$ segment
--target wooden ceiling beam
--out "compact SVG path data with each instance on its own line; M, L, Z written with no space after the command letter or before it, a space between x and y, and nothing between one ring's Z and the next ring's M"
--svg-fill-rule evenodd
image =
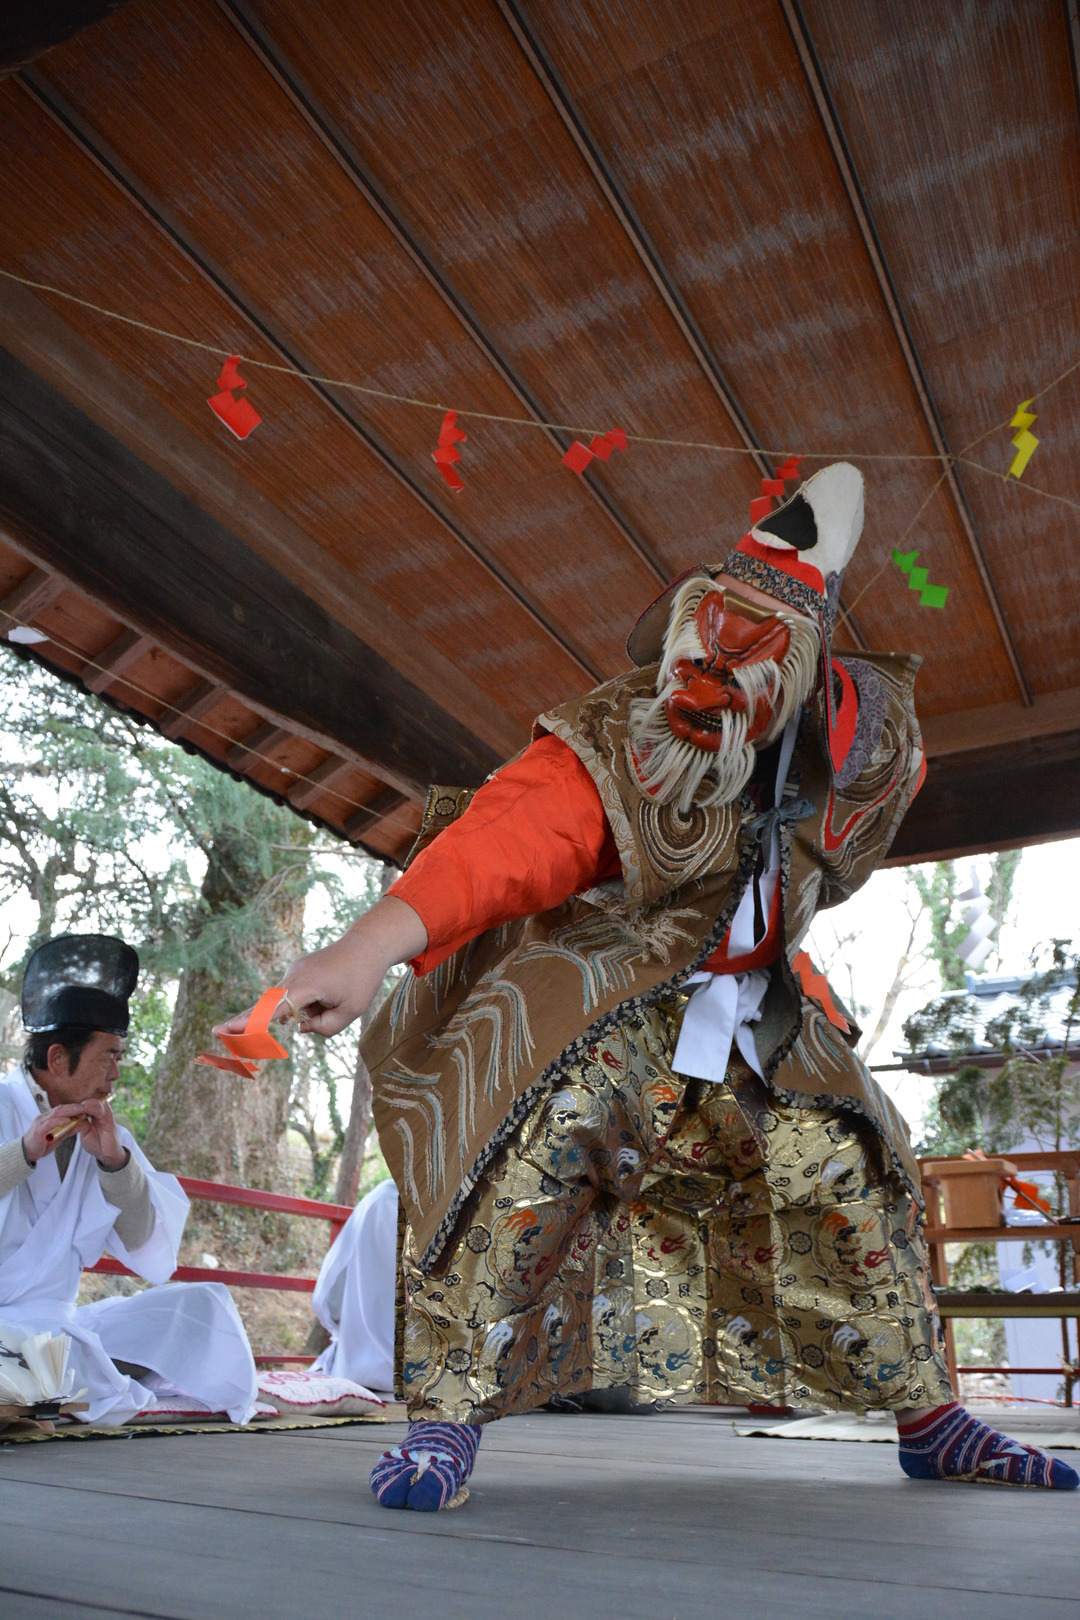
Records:
M638 257L697 364L737 432L762 478L771 478L774 470L719 364L642 225L574 105L547 52L513 0L495 0L501 14L626 237ZM853 617L845 611L845 626L858 647L865 649L867 644Z
M1046 737L1080 729L1080 689L1072 688L1036 697L1030 708L1017 701L928 717L922 721L924 747L929 758L934 759L1010 743L1021 744L1034 737Z
M34 618L52 604L67 587L67 581L59 575L36 566L12 591L0 601L0 612L5 620L13 620L22 625L29 626ZM0 633L5 634L10 625L0 627Z
M306 810L325 794L330 792L356 769L356 762L339 756L331 755L326 760L308 772L288 790L286 797L295 810ZM349 801L341 800L343 806Z
M600 672L567 640L531 598L465 529L445 513L353 411L331 389L311 375L318 370L293 348L271 321L253 308L232 282L146 188L119 155L76 112L35 68L15 74L15 81L138 210L161 235L169 240L191 269L214 288L230 307L335 415L383 467L484 571L511 597L548 639L592 682L600 681Z
M29 562L60 577L125 626L151 637L195 677L226 687L249 709L313 744L319 753L351 756L368 775L421 798L431 780L472 783L483 779L501 757L417 686L220 522L4 349L0 348L0 529ZM172 713L164 695L147 690L148 717ZM90 649L75 650L81 667Z
M155 645L153 639L132 629L123 629L103 651L88 661L81 677L86 690L99 695Z
M957 858L978 853L1010 849L1080 834L1080 728L1055 734L1008 741L931 761L925 784L902 823L885 865L891 866Z
M23 66L40 54L63 42L131 1L129 0L31 0L20 5L0 6L0 76Z
M252 10L246 0L217 0L218 6L293 105L318 140L451 313L485 359L562 457L573 437L548 426L550 416L498 348L457 291L419 243L371 173L361 155ZM605 514L621 538L661 583L666 583L669 574L605 489L587 478L581 478L580 486Z
M668 311L762 477L773 477L772 467L715 358L652 245L573 104L548 55L513 0L496 0L498 9L604 197L641 262Z
M1065 8L1069 37L1070 53L1074 84L1078 102L1078 111L1080 111L1080 3L1076 0L1065 0Z
M965 493L954 468L952 455L890 271L837 114L835 110L799 0L780 0L787 24L876 279L898 345L910 377L923 418L940 461L945 482L992 613L1023 704L1034 702Z
M231 769L241 772L248 771L256 760L278 765L273 761L268 761L268 756L272 749L292 740L294 734L287 729L265 720L246 736L229 749L225 756L226 762Z
M371 836L372 832L392 817L394 813L409 802L406 796L392 789L388 789L362 807L344 823L344 832L351 841L356 842Z
M170 705L159 725L161 732L170 740L178 740L221 701L228 696L228 689L219 683L206 679L200 679L189 691L174 704Z
M438 693L440 709L501 759L519 752L525 732L496 702L428 639L381 598L356 588L356 575L246 479L246 458L200 439L141 384L105 357L49 306L25 290L0 278L0 346L96 421L131 452L250 548L253 567L265 562L289 580L289 587L329 614L412 687ZM29 562L42 563L0 528L0 535ZM119 612L114 593L105 608L132 627L143 627ZM321 744L324 751L335 749L334 737ZM158 643L173 650L167 639Z

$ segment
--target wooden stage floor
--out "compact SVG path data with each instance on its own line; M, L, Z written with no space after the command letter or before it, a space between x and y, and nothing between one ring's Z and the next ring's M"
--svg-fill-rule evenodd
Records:
M374 1456L403 1433L400 1424L319 1430L27 1444L0 1448L0 1612L6 1620L93 1620L115 1615L181 1620L375 1620L395 1614L409 1620L516 1620L569 1615L601 1620L729 1620L733 1617L872 1615L875 1620L1046 1620L1078 1614L1080 1495L908 1483L900 1474L891 1445L738 1438L727 1415L674 1412L646 1417L531 1415L489 1429L465 1509L435 1517L387 1512L376 1507L365 1483Z

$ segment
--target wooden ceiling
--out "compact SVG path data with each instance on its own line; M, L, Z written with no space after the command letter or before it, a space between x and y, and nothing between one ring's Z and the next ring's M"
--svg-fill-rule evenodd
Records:
M925 655L918 690L932 770L894 850L900 860L1005 846L1080 831L1080 635L1071 568L1079 493L1080 371L1037 399L1039 447L1021 485L1007 479L1010 415L1078 359L1080 140L1076 0L882 6L859 0L415 0L135 0L127 6L41 3L41 55L13 35L0 88L0 268L39 287L0 278L0 611L49 635L30 651L377 853L398 858L411 841L427 781L472 783L526 741L533 715L625 667L626 630L665 580L737 540L761 477L788 453L859 460L868 479L866 535L846 580L847 645L913 649ZM240 443L206 409L222 360L147 327L282 368L242 367L261 426ZM464 420L463 493L453 496L431 460L441 415L338 383L516 421ZM639 440L577 478L559 460L574 436L619 425ZM901 537L951 594L942 612L923 608L888 558ZM109 13L54 45L80 14Z

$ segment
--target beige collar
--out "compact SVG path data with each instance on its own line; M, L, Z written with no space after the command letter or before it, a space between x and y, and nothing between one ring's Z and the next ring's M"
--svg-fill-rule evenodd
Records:
M28 1087L39 1109L39 1113L45 1113L50 1111L51 1105L46 1093L37 1082L28 1068L23 1064L22 1071Z

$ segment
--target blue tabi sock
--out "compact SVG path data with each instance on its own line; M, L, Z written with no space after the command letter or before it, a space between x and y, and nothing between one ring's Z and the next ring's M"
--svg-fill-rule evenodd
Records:
M950 1403L908 1424L898 1413L899 1461L904 1472L914 1479L941 1479L1071 1491L1080 1486L1080 1477L1071 1467L1034 1447L1017 1442L980 1421L958 1403Z
M434 1513L447 1506L458 1493L472 1471L481 1437L481 1427L473 1425L421 1420L410 1424L404 1443L381 1455L372 1472L370 1484L377 1501L386 1507Z

